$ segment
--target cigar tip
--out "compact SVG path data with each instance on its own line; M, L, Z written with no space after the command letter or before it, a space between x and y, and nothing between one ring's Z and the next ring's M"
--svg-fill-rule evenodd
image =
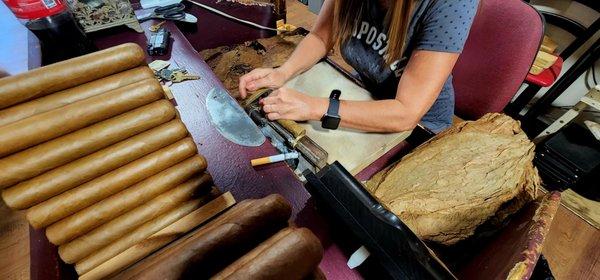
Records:
M19 205L15 203L14 199L11 199L12 195L13 195L11 189L9 188L10 189L6 189L2 190L1 195L2 199L6 205L10 208L14 210L18 210L19 209Z

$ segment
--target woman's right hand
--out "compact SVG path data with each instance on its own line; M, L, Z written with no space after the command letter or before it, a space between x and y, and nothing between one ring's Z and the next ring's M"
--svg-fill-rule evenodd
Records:
M278 68L257 68L239 78L239 92L242 99L246 98L248 91L254 91L263 88L278 88L282 86L287 81L288 77L285 73Z

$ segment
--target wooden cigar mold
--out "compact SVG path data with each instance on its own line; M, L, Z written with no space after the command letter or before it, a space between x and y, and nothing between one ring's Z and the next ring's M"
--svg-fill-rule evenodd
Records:
M214 186L204 157L199 155L195 144L172 103L167 100L164 90L146 64L144 51L134 43L123 45L0 79L0 190L4 201L10 208L26 210L26 218L35 229L44 229L50 242L57 245L59 256L67 263L73 264L81 279L102 279L120 274L119 278L149 278L174 279L182 277L207 278L216 274L227 266L222 278L232 278L244 274L265 277L265 267L275 265L275 275L287 270L301 278L314 271L322 255L321 243L306 229L288 229L283 237L276 233L286 227L292 208L281 196L274 195L261 199L244 201L233 207L235 200L230 193L222 193ZM285 258L303 264L291 270L279 258ZM291 246L284 250L276 249L282 246Z

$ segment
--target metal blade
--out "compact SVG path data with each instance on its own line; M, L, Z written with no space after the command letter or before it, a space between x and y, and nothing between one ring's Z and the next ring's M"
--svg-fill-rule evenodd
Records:
M210 116L210 120L220 133L227 139L239 145L256 147L262 145L266 139L256 125L237 103L224 89L218 88L212 88L206 98L206 105Z

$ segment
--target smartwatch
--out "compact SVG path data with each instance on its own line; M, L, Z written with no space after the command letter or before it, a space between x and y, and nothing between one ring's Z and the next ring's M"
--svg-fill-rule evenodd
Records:
M339 98L341 94L341 91L336 89L331 92L329 99L329 106L327 111L325 115L321 118L322 126L323 128L330 129L334 130L338 128L341 119L339 115L339 109L340 103Z

